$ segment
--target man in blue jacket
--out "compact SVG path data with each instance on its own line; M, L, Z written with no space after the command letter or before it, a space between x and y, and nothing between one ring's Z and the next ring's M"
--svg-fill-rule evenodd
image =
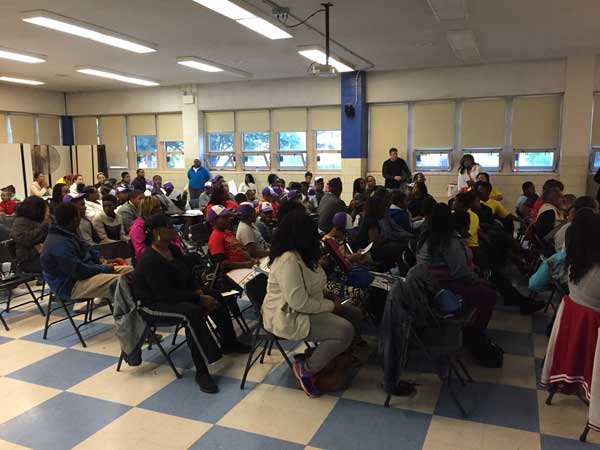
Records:
M198 209L198 200L204 189L205 183L210 180L211 176L210 172L206 168L201 166L201 161L197 158L193 161L193 166L189 169L187 174L189 182L190 206L194 209Z
M78 207L70 202L63 202L55 210L55 224L51 224L47 236L40 259L45 279L55 295L64 300L71 300L96 298L113 299L113 285L122 274L132 270L130 266L115 267L101 263L99 252L77 236L77 231L81 218Z

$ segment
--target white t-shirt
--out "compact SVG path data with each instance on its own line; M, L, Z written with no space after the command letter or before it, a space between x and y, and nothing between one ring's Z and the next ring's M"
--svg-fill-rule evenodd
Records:
M245 184L247 183L243 182L239 185L238 192L241 193L246 193L247 190L254 190L256 193L257 188L255 184L253 183Z
M475 163L471 169L470 172L465 169L464 173L458 173L458 178L457 182L459 191L462 191L468 187L468 181L476 182L476 179L480 171L480 164Z
M255 224L248 225L248 224L244 222L240 222L237 229L236 238L244 247L250 243L254 243L259 250L267 250L268 246Z

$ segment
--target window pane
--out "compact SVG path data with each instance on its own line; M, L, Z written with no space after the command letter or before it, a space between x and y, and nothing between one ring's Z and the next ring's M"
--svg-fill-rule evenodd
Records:
M302 154L284 155L279 155L279 165L281 169L305 168L306 164L306 154Z
M157 141L155 135L143 135L141 136L134 136L135 152L157 152Z
M449 154L444 152L445 153L416 153L415 159L416 167L417 169L426 170L439 170L441 171L449 169Z
M269 151L270 143L270 139L269 132L244 132L243 135L243 152L256 151Z
M324 131L316 131L316 150L341 150L341 130L328 130Z
M156 154L137 154L136 157L137 163L137 167L145 169L150 168L157 168L157 158Z
M234 133L208 133L209 143L209 152L219 152L234 151Z
M184 155L183 153L167 153L166 158L166 165L168 169L178 169L185 168Z
M474 157L476 162L483 168L500 169L500 152L475 152L471 153ZM466 149L464 153L467 153Z
M266 153L262 154L243 156L243 162L245 167L262 168L270 168L270 154Z
M234 168L235 164L231 155L210 155L206 158L208 158L208 163L210 167L215 168L230 168L228 169Z
M595 153L594 162L594 166L593 164L594 169L596 169L600 168L600 151L598 151Z
M515 170L534 170L539 169L548 170L552 170L554 166L554 152L519 152L515 154Z
M183 141L165 141L164 144L166 153L167 152L183 152L184 150L184 145Z
M306 132L278 132L279 151L301 151L306 150Z
M341 170L341 153L317 153L317 169L322 170Z

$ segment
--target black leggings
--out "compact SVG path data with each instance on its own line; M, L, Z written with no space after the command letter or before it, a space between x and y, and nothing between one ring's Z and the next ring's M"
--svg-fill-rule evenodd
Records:
M208 371L202 354L203 352L209 364L218 360L222 355L207 325L205 311L199 303L189 302L181 302L175 303L162 302L151 304L146 308L167 315L161 317L151 314L146 314L142 311L144 318L153 325L171 325L175 319L185 317L190 325L186 329L186 338L197 373L204 373ZM205 295L211 295L221 302L221 307L211 313L210 317L215 324L222 346L226 347L232 344L236 337L227 306L218 292L204 289Z

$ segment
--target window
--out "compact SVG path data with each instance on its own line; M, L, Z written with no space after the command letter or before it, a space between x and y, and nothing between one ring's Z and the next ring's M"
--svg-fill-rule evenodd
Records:
M242 149L244 154L242 160L244 169L252 168L265 170L270 168L270 132L242 132Z
M514 159L514 171L532 171L547 172L555 170L557 160L556 153L556 149L542 149L540 150L515 150Z
M234 132L212 132L208 134L208 150L207 161L210 168L221 169L235 169Z
M493 172L497 172L501 171L502 167L502 162L501 153L502 149L498 148L480 148L476 149L470 148L463 149L464 154L472 154L474 157L476 162L481 166L484 171Z
M593 172L596 172L600 167L600 147L592 147L591 168L589 169Z
M157 140L155 135L143 135L139 136L134 136L134 142L136 157L137 167L145 169L150 168L157 168Z
M183 141L164 141L164 148L166 160L166 165L167 169L180 169L185 168L184 155L184 145Z
M415 149L415 169L419 171L435 171L433 172L448 171L451 169L451 161L450 157L451 149L433 149L431 150Z
M317 170L341 170L341 130L320 130L316 132L315 140L316 154L316 164Z
M306 132L302 131L293 131L291 132L278 132L279 167L282 170L289 170L306 169Z

